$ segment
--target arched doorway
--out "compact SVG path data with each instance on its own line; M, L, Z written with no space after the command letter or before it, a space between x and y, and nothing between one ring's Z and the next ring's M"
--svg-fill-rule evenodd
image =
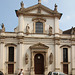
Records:
M36 54L34 58L34 68L35 74L44 74L44 56L41 54Z

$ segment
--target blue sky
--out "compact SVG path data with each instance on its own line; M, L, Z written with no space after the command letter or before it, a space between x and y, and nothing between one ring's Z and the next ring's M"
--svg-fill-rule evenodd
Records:
M18 10L20 7L20 2L23 1L24 3L24 7L26 8L34 5L38 3L38 0L0 0L0 26L3 22L4 23L6 30L6 31L13 32L15 27L18 25L18 17L16 15L15 10ZM41 0L43 5L53 10L54 8L54 6L55 2L58 6L58 10L60 13L64 13L63 14L60 20L60 29L65 30L70 29L72 26L75 27L75 0ZM1 26L0 28L1 30Z

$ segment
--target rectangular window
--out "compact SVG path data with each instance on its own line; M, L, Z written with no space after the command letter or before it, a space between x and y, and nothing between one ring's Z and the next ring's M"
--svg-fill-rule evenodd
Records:
M14 74L14 64L8 64L8 74Z
M41 22L36 22L36 33L43 33L43 23Z
M67 48L63 48L63 62L68 62L68 49Z
M63 64L63 72L66 74L68 74L68 64Z
M9 62L14 62L14 47L9 47Z

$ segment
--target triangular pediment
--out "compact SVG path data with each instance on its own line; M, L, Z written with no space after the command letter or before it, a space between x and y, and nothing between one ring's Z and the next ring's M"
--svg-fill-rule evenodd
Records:
M55 16L55 15L59 17L60 18L62 14L48 8L41 4L39 4L26 8L21 8L20 10L16 10L17 17L19 14L28 15L38 15L36 16L40 15L38 16L42 15L51 16Z
M44 44L40 43L36 43L38 44L35 44L29 47L32 49L48 49L49 47Z

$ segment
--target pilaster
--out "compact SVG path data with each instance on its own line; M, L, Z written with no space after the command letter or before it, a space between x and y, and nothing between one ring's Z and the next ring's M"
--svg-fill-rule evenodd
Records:
M17 55L18 61L18 71L19 73L22 68L23 70L23 48L24 50L23 45L23 37L22 39L18 39L18 52L17 50L18 56Z
M4 38L0 40L0 72L1 70L4 74L4 63L5 65L4 58L5 60L4 55L5 55L4 52L5 52L4 49Z
M18 24L19 22L18 28L18 32L23 33L25 28L24 27L24 16L22 15L21 14L18 18Z
M61 66L59 65L61 65L60 62L61 58L60 60L61 55L60 52L61 54L59 46L60 44L60 39L59 38L55 38L55 71L58 72L56 71L60 72L60 70Z
M33 51L31 51L31 75L34 75L34 58Z
M55 25L55 34L59 34L59 18L55 17L55 23L54 21Z
M75 45L72 45L72 75L75 75Z

